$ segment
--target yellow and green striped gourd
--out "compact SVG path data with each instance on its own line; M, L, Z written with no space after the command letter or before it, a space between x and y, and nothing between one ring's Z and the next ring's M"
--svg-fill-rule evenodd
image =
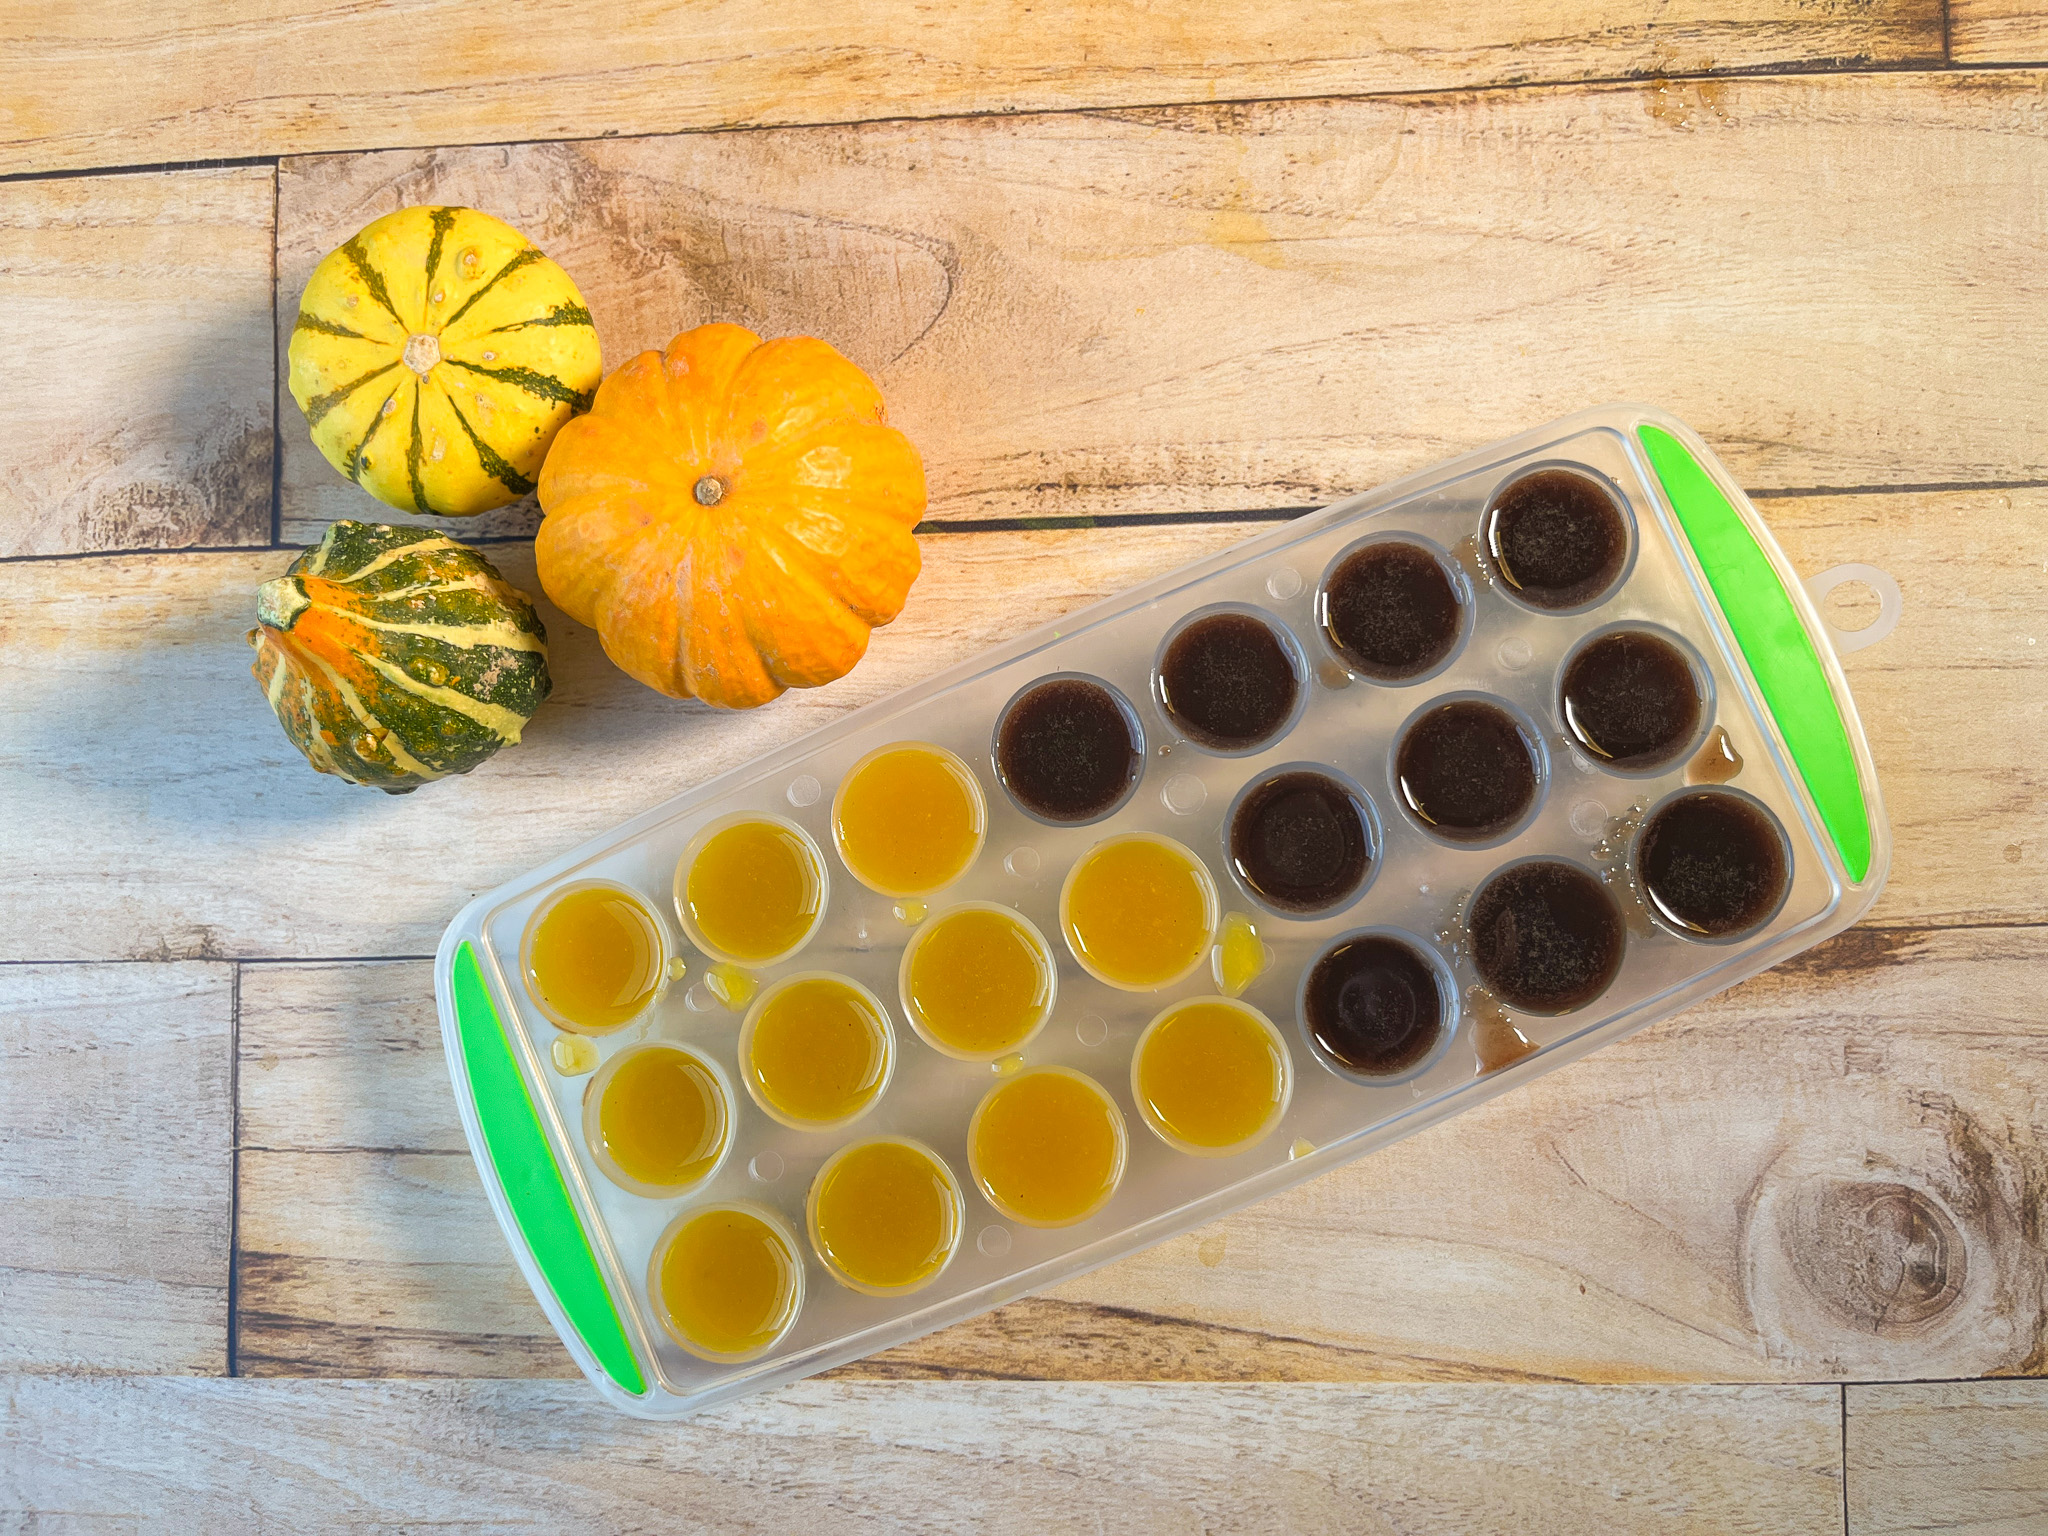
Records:
M485 558L438 531L347 521L335 522L318 546L299 555L285 574L258 589L254 674L287 735L318 771L399 794L449 774L467 773L503 746L517 742L526 723L551 690L545 631L528 596L506 582Z
M306 286L288 348L288 383L327 462L387 505L410 512L462 516L498 507L532 490L558 428L587 407L603 374L598 339L582 296L569 276L514 228L491 216L468 208L415 206L378 218L321 261Z

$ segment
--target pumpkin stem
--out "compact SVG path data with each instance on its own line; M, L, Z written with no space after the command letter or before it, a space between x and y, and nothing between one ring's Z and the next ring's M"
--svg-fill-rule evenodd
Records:
M441 350L437 336L425 333L416 333L408 337L403 353L403 360L406 366L422 377L441 361Z
M286 576L267 581L257 589L257 617L260 624L278 631L289 630L298 616L311 606L311 601L298 577Z
M729 485L721 478L714 475L705 475L696 482L693 491L694 499L702 506L709 507L717 505L727 493Z

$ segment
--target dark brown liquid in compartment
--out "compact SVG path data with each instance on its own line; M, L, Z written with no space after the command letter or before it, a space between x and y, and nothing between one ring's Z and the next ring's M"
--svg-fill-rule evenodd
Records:
M1435 968L1409 944L1384 936L1369 935L1342 941L1324 953L1312 969L1303 994L1304 1023L1316 1044L1343 1068L1366 1075L1388 1076L1407 1071L1426 1059L1437 1043L1443 1030L1443 997Z
M1615 902L1599 879L1568 863L1547 860L1515 865L1493 876L1473 897L1467 919L1475 967L1483 983L1508 1005L1532 1012L1557 1013L1584 1006L1605 990L1619 970L1625 942L1623 922Z
M1053 822L1082 822L1107 813L1125 793L1141 771L1142 746L1121 704L1107 689L1093 682L1070 678L1049 680L1028 690L1009 707L999 729L996 755L998 774L1007 790L1023 808Z
M1571 734L1591 753L1618 768L1636 770L1658 767L1680 754L1698 732L1703 704L1691 664L1677 647L1649 632L1631 630L1614 632L1589 643L1567 665L1560 686L1559 710Z
M1770 817L1738 794L1705 791L1681 796L1658 810L1642 828L1638 841L1637 874L1649 901L1666 920L1682 931L1717 938L1743 933L1767 920L1779 907L1790 880L1783 840Z
M1373 856L1364 809L1353 790L1320 772L1298 771L1280 774L1253 787L1239 805L1229 828L1229 851L1234 866L1247 885L1277 909L1302 913L1326 910L1347 900L1363 883Z
M1383 681L1399 681L1426 673L1442 662L1455 646L1460 628L1460 603L1449 577L1430 550L1410 543L1383 542L1366 545L1342 561L1328 578L1323 595L1324 626L1334 648L1358 673Z
M1441 835L1457 841L1484 841L1507 831L1526 815L1536 796L1538 763L1514 718L1500 707L1477 700L1455 700L1430 710L1410 726L1399 743L1395 764L1398 787L1408 808Z
M1159 673L1163 705L1169 717L1194 742L1215 749L1233 752L1253 747L1277 734L1293 712L1301 685L1287 646L1266 622L1247 614L1222 612L1192 621L1173 638L1161 660Z
M1596 598L1618 578L1628 553L1628 525L1609 492L1588 476L1564 469L1544 469L1522 476L1497 494L1487 514L1483 540L1499 575L1525 602L1546 609L1573 609Z

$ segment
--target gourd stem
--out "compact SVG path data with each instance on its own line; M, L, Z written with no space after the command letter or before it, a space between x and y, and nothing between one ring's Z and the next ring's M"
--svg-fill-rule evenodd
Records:
M257 592L257 615L259 623L275 630L289 630L298 616L312 604L298 577L284 576L262 583Z
M693 489L694 499L702 506L709 507L717 505L726 495L728 488L727 484L722 478L715 475L705 475L698 480Z

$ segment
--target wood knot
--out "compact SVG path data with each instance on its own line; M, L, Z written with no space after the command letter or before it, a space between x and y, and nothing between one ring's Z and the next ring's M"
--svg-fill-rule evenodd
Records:
M1794 1272L1819 1301L1856 1327L1880 1333L1910 1330L1945 1313L1960 1298L1967 1275L1967 1250L1960 1231L1946 1210L1926 1193L1896 1182L1815 1179L1802 1190L1793 1210L1788 1251Z

